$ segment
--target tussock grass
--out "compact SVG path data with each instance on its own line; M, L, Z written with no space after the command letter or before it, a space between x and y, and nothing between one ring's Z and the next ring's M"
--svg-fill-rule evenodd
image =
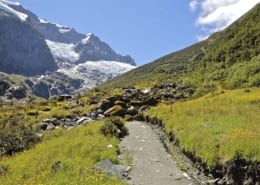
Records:
M188 152L192 153L203 160L209 167L213 167L217 164L220 164L238 157L242 157L253 161L260 160L260 88L252 88L247 90L243 89L224 91L216 93L212 93L200 98L183 102L179 102L173 105L173 113L170 112L170 105L161 104L149 111L149 115L161 118L166 123L166 132L173 132L178 140L181 148Z
M124 184L113 177L108 177L91 169L99 161L103 159L108 158L117 164L117 146L119 142L115 137L105 137L101 134L100 129L103 124L102 122L97 122L88 125L66 131L67 130L60 129L47 133L44 137L42 142L31 149L11 157L3 157L0 162L0 168L5 169L5 173L0 174L0 185L6 185L21 184L25 185L29 184L36 185L45 184L43 185L51 184L60 185L69 184L74 185L78 184L99 185L105 184L107 185ZM107 144L112 144L114 148L107 148Z

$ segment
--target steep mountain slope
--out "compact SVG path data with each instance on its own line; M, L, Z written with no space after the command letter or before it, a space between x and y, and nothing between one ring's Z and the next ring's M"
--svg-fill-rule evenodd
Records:
M117 53L107 44L101 41L98 37L93 34L87 34L85 35L77 32L75 29L49 22L36 16L35 14L28 10L24 8L21 4L17 3L11 3L5 0L1 0L5 4L17 14L21 14L27 17L26 21L42 34L47 41L47 43L53 53L55 58L58 62L62 62L71 61L70 57L66 58L57 54L56 52L62 42L63 45L68 47L72 45L71 51L76 53L80 56L77 61L72 62L83 63L86 61L97 61L101 60L114 61L126 63L133 65L135 65L134 60L129 56L123 56ZM61 60L60 61L61 57L67 60ZM48 44L48 41L52 41L52 43ZM53 50L54 46L56 50Z
M11 14L7 11L0 9L0 54L1 58L0 63L0 71L8 73L12 73L26 75L26 76L42 74L48 71L53 71L57 70L57 66L49 49L44 39L41 34L27 23L16 18Z
M116 76L135 68L135 61L129 56L123 56L117 53L107 44L91 33L85 34L78 33L75 29L49 22L40 18L29 10L25 9L20 3L13 2L6 0L0 0L0 55L2 59L0 62L0 71L5 72L5 76L11 73L30 76L27 80L31 92L39 96L46 98L52 95L65 94L72 94L82 90L90 89Z
M259 55L260 47L260 3L254 7L254 8L225 30L214 34L206 40L193 45L180 51L165 56L149 64L145 65L119 77L104 85L104 87L140 86L149 86L149 84L154 84L167 81L177 81L184 84L198 88L212 88L216 82L220 83L227 88L249 86L259 86L260 82L260 59Z

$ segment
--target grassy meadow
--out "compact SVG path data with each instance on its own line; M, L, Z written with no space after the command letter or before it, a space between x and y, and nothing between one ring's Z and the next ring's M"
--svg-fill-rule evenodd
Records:
M218 164L223 164L228 161L237 158L243 158L254 161L260 160L260 88L251 88L249 89L225 90L226 91L220 90L217 92L208 94L202 97L188 101L178 102L173 105L173 111L172 113L170 105L160 104L149 111L149 115L161 118L164 122L168 133L172 132L178 140L181 148L186 151L191 153L200 158L211 168Z
M94 165L101 160L107 158L111 159L114 163L118 163L117 153L119 141L116 137L106 137L100 133L100 129L104 122L95 122L81 127L68 130L60 129L46 133L41 143L30 149L19 154L15 154L14 156L4 157L0 159L0 185L38 185L42 184L47 185L71 185L83 184L94 185L114 185L125 184L110 176L106 176L93 170ZM113 148L107 148L107 144L112 144Z

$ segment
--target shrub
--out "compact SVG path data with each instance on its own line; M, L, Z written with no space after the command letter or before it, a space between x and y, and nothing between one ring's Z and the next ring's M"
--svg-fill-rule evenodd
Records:
M17 124L16 122L10 121L12 122L0 123L0 157L4 155L11 155L17 152L20 152L33 146L39 141L39 139L32 129L33 128L28 127L23 124Z
M100 128L102 134L106 136L110 136L112 137L114 136L118 138L121 138L127 135L128 134L128 130L125 126L124 122L119 118L112 117L107 119L106 118L104 125Z

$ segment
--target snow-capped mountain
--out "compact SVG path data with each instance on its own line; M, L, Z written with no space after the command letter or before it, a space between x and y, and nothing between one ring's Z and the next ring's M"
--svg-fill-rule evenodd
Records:
M66 93L72 93L81 89L86 89L91 88L125 72L135 68L135 62L129 55L123 56L115 52L109 45L102 41L92 33L83 34L78 32L73 28L56 24L40 18L29 10L23 7L20 3L7 0L0 0L0 21L2 33L0 33L0 38L4 42L0 42L0 57L6 56L6 51L1 50L1 48L8 48L9 57L4 57L6 60L5 64L0 65L0 71L7 73L15 73L30 76L30 87L39 94L37 88L41 83L41 91L49 93L40 93L40 96L47 97L50 95ZM61 88L63 80L64 83L77 80L77 85L69 91L65 88ZM53 63L49 69L45 65L37 65L42 63L41 58L49 64ZM20 25L20 27L14 26L5 26L10 24L11 20L15 21L14 25ZM42 70L35 71L34 65L40 67L45 66ZM26 31L37 35L32 38ZM32 75L39 75L42 77L32 77ZM26 48L29 42L30 48ZM41 40L41 47L38 46ZM13 32L19 32L14 35ZM29 62L29 65L23 65ZM27 29L22 28L27 26ZM7 38L8 34L8 40L4 40ZM44 52L39 53L40 50ZM22 60L24 57L26 61ZM56 70L56 72L51 71Z
M102 60L111 61L115 61L135 65L134 60L129 56L123 56L117 53L106 43L101 41L98 37L91 33L84 34L78 33L75 29L65 26L54 23L49 22L43 19L38 17L33 13L25 8L19 3L12 2L5 0L0 0L0 9L7 11L12 14L18 18L22 21L26 21L42 34L46 40L47 44L51 42L47 41L53 41L49 46L55 58L59 63L61 58L63 62L65 58L64 56L56 55L61 53L57 49L61 46L61 51L64 47L66 48L70 48L72 53L73 52L77 53L79 56L77 63L83 63L86 61L98 61ZM67 58L67 61L70 61L70 58Z

